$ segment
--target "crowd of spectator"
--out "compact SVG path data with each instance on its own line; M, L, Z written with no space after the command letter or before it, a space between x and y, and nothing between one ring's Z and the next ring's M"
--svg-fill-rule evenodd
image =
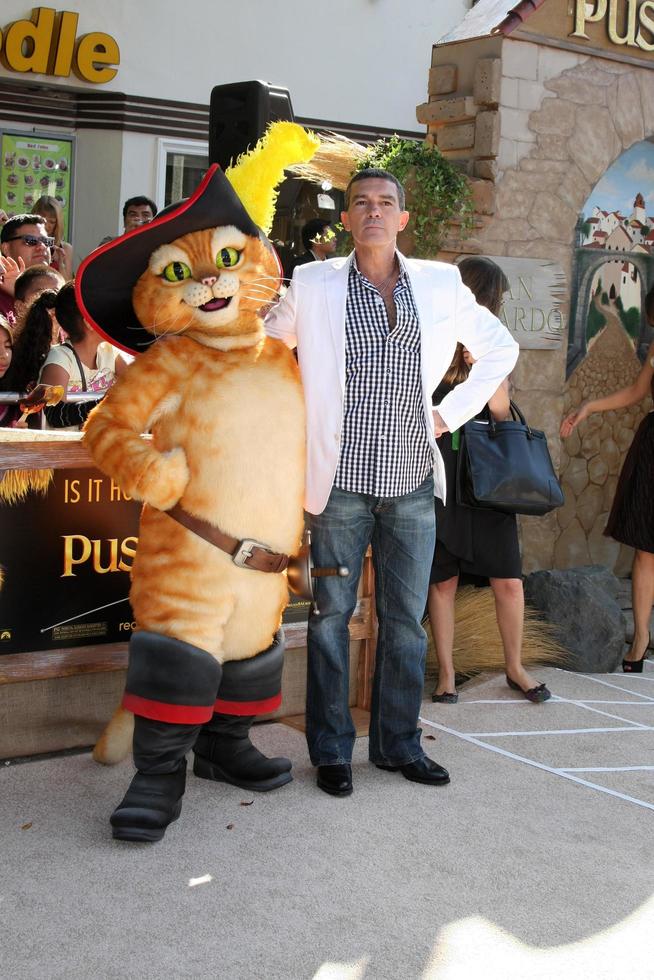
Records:
M0 427L18 426L79 429L90 411L128 363L117 349L103 340L84 320L75 300L73 248L65 239L62 208L56 198L45 195L37 200L31 213L10 216L0 210ZM2 403L2 393L29 394L38 384L64 387L64 400L31 414L25 419L17 403ZM124 231L128 232L152 220L157 214L156 203L141 195L127 199L123 207ZM85 400L70 400L69 395L89 395Z

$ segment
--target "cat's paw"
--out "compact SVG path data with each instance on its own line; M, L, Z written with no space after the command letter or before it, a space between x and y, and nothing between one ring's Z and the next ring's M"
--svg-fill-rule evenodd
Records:
M176 448L167 453L159 454L154 462L149 466L140 482L138 496L146 503L159 510L169 510L179 501L183 494L189 481L190 475L185 453L182 448Z

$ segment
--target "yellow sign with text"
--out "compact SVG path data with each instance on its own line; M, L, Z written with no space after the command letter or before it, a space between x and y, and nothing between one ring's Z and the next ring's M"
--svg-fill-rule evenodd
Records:
M588 40L587 25L592 24L604 23L609 40L614 44L637 48L649 52L654 51L654 0L580 0L576 0L575 11L575 30L568 36Z
M120 52L116 40L106 33L94 32L77 37L79 14L67 11L59 12L51 8L39 7L33 9L31 19L15 21L0 32L0 60L9 71L49 75L59 77L69 77L72 71L79 79L96 84L105 84L115 78L120 62Z

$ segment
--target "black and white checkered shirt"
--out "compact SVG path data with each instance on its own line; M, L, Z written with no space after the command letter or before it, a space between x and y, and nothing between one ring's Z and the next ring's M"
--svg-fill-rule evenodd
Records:
M426 429L421 380L419 318L408 275L398 254L401 272L393 293L397 314L396 328L391 331L387 311L380 293L358 269L354 257L349 272L345 325L346 372L344 410L340 455L334 483L339 489L382 497L396 497L413 491L425 480L433 468L433 456Z

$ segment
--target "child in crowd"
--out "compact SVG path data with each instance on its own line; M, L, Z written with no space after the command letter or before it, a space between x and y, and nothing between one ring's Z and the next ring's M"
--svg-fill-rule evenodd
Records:
M12 390L6 379L11 365L13 353L13 334L12 329L6 317L0 315L0 392ZM16 405L4 405L0 403L0 427L13 427L21 414Z
M38 377L38 383L63 386L67 393L92 392L104 392L112 386L115 380L127 367L127 362L111 344L102 340L100 335L85 321L77 305L73 281L65 284L57 294L47 291L36 300L28 315L28 321L35 308L43 308L43 315L49 308L54 310L57 323L65 332L68 338L65 342L51 347L47 352ZM65 399L57 405L45 407L46 423L53 428L66 428L79 429L98 400L80 403L67 403Z
M35 265L27 268L16 278L14 288L14 306L18 330L21 328L31 302L47 289L57 293L65 281L60 273L51 267L44 265Z

